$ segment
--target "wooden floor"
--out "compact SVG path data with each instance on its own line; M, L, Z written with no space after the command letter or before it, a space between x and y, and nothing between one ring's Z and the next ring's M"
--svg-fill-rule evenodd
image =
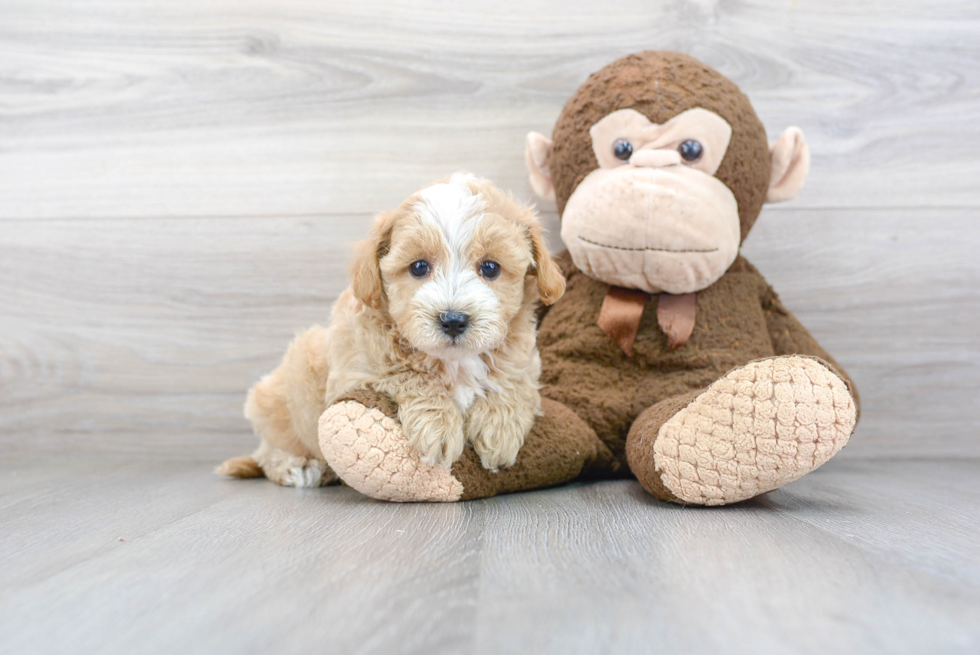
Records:
M210 475L205 464L78 460L6 462L0 482L0 650L6 653L202 653L582 653L652 653L977 654L980 643L980 462L840 461L759 500L723 509L682 508L655 502L632 481L598 483L450 505L397 505L371 501L344 486L312 490L285 489L264 481L229 481Z
M501 0L491 3L384 0L3 0L0 4L0 653L748 653L980 653L980 135L980 5L974 0ZM240 412L246 388L273 366L293 333L328 317L329 305L346 285L350 242L362 238L372 215L454 170L471 170L532 201L522 162L526 131L549 132L564 102L590 72L625 54L650 47L686 51L730 76L750 96L772 139L790 124L803 128L814 156L811 175L797 200L765 209L743 248L790 308L851 374L862 392L862 421L846 450L816 474L749 504L715 511L656 504L631 481L578 486L449 506L397 506L371 502L344 488L303 491L217 479L210 467L256 445ZM561 248L554 206L538 203L555 248Z

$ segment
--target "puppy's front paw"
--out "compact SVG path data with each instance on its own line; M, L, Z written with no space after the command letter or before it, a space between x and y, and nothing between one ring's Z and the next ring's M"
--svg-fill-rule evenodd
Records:
M399 420L411 446L420 453L422 462L449 469L462 453L465 443L462 418L454 408L447 409L400 407L399 412Z
M533 423L534 417L532 413L519 413L496 408L490 405L484 405L471 411L466 428L467 438L478 455L484 468L494 471L514 465L525 438Z

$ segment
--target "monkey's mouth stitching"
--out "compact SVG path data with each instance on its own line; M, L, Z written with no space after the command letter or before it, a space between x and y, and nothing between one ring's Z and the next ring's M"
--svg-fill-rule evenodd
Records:
M637 248L609 245L596 242L581 236L577 236L580 240L593 245L604 248L628 251L647 251L677 253L709 253L718 251L718 248L708 249L683 249L675 250L663 248L651 248L647 247Z

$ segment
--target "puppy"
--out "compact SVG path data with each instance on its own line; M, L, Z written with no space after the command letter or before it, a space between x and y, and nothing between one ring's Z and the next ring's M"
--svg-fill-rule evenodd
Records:
M487 469L512 466L540 408L539 386L540 358L535 346L537 303L553 304L564 292L565 280L548 251L535 213L483 180L467 174L455 174L448 180L426 187L402 203L398 209L376 217L368 240L359 244L352 268L352 285L336 300L328 327L315 326L294 339L279 367L250 389L244 411L262 442L254 454L226 461L217 472L236 477L264 476L284 486L315 487L335 480L318 447L317 422L321 413L338 399L356 390L369 389L391 396L398 404L398 417L408 438L426 463L449 468L469 442Z

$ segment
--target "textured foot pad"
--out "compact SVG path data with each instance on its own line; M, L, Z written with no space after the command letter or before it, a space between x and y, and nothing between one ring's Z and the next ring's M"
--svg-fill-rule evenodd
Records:
M846 443L855 425L856 411L851 394L842 380L819 361L810 358L791 356L753 362L730 373L710 386L690 404L661 426L654 446L655 464L664 485L683 502L702 505L718 505L741 501L780 487L819 467L839 451Z
M360 492L375 499L400 502L427 501L447 502L459 500L463 492L463 486L448 470L421 462L420 456L408 443L398 423L378 410L369 408L355 401L345 401L329 407L319 419L319 441L322 452L333 471L348 485Z

